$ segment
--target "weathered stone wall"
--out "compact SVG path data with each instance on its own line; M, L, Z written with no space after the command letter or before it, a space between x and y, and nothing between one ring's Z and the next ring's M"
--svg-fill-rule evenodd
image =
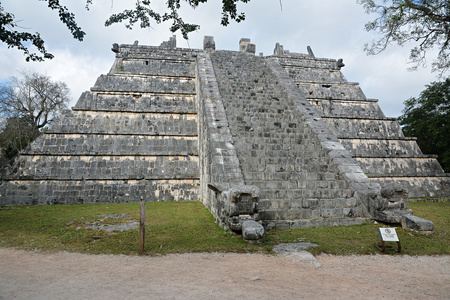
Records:
M122 155L101 156L99 155L35 155L22 155L16 159L10 169L3 172L3 180L24 179L42 180L71 179L99 179L103 180L114 179L177 179L181 178L198 179L199 175L198 166L198 156L176 156Z
M280 63L284 67L291 67L289 73L296 72L293 70L298 70L298 68L303 68L309 71L313 69L320 69L327 70L330 72L339 71L336 60L332 59L314 58L308 55L304 54L285 52L284 54L280 55L277 54L275 55ZM340 73L339 75L335 76L341 80L344 78ZM301 75L303 76L307 76L311 79L311 75Z
M0 190L2 194L1 205L40 205L73 204L111 203L130 202L134 202L142 197L148 201L181 201L198 200L198 179L164 180L151 180L147 179L135 180L54 180L47 179L45 180L19 180L3 181Z
M357 83L349 83L339 70L344 65L341 60L336 61L317 59L311 56L294 55L284 50L283 52L275 51L277 60L323 119L334 134L357 161L362 169L369 177L372 182L384 185L389 183L402 182L408 190L410 197L424 197L450 194L449 185L449 178L443 171L436 159L422 154L414 139L405 137L396 119L392 118L386 118L377 104L377 100L367 99Z
M394 182L401 184L407 191L413 191L408 194L414 198L424 195L427 197L442 197L448 200L450 199L449 195L450 187L450 176L446 174L439 173L437 174L422 176L413 175L409 176L390 174L383 176L374 176L368 175L369 178L373 178L378 184L385 185ZM411 199L410 197L409 201L423 201L423 199Z
M346 82L345 78L342 73L338 70L333 69L317 68L312 68L315 67L317 63L315 60L309 60L309 66L300 67L295 65L286 65L285 69L293 79L305 82L311 82L320 80L324 85L329 84L337 84ZM287 63L294 61L292 60L288 61L282 60ZM301 65L297 63L297 65ZM331 66L329 64L327 66Z
M437 174L442 174L443 172L442 168L434 157L402 157L398 155L395 157L356 157L356 159L368 175L384 175L384 173L379 174L381 170L391 175L401 176L407 174L410 176L420 176L418 177L434 176Z
M138 201L142 196L148 201L174 201L199 200L199 181L200 183L195 76L195 52L178 49L161 51L158 47L121 46L109 75L100 76L91 91L83 93L73 110L64 114L55 125L36 140L19 156L0 172L2 180L0 187L1 205L53 204L101 203Z
M82 155L126 155L132 153L140 155L186 155L198 155L198 136L183 136L167 135L163 136L131 134L121 134L123 135L92 133L87 134L79 133L59 133L61 134L48 133L45 138L38 138L35 142L31 144L27 152L28 155L35 154L48 155L52 154L67 155L75 153Z
M161 112L184 113L196 113L195 100L195 95L157 94L137 92L131 93L96 93L84 92L74 108L80 110L109 111L134 112Z
M323 120L328 123L329 127L334 134L340 138L372 138L376 137L395 138L399 139L404 137L403 132L401 131L397 121L391 118L374 119L370 119L343 117L328 117Z
M298 85L300 89L307 91L307 95L309 99L331 99L352 100L364 100L366 99L363 93L360 88L356 85L351 83L341 84L327 84L306 82L299 82Z
M187 77L174 77L153 75L141 76L124 76L120 74L115 75L101 75L97 80L96 84L90 91L101 91L110 90L116 92L144 92L146 93L151 92L156 93L195 94L195 80Z
M129 59L127 60L122 60L120 65L116 64L114 72L118 74L126 74L126 73L134 75L150 75L173 76L177 76L194 77L195 69L195 61L189 60L184 60L180 61L179 59L175 60L159 59Z
M416 142L416 139L407 138L403 139L388 139L366 138L340 138L340 142L355 156L385 157L406 156L421 156L422 153Z
M75 133L92 133L115 134L127 134L168 135L193 136L197 135L197 118L196 114L177 114L163 113L117 112L117 111L105 113L104 111L78 111L76 112L70 112L60 118L60 122L47 131L50 133L64 133L68 132Z
M376 100L357 101L341 100L333 100L319 99L309 98L310 102L319 113L324 117L343 117L350 118L348 117L361 118L376 118L374 117L385 118L384 114L379 110L378 105Z

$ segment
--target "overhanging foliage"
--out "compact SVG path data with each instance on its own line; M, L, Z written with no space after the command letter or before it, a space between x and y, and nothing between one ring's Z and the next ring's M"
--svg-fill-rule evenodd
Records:
M439 51L437 56L432 63L432 71L437 72L441 77L450 67L450 2L446 0L358 0L359 3L363 5L367 13L375 13L379 16L374 20L366 24L366 31L377 31L381 37L370 45L366 45L366 50L368 54L377 54L385 50L387 46L393 43L402 46L410 42L418 44L410 50L410 61L415 64L410 70L415 70L419 66L427 66L426 56L427 52L432 49L438 49Z

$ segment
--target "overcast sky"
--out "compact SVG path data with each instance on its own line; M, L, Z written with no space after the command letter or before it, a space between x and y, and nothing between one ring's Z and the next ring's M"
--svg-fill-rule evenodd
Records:
M227 27L220 26L221 10L220 1L211 1L194 10L188 7L182 8L180 13L186 22L196 23L201 26L200 30L190 35L189 41L184 40L180 33L176 34L178 47L199 49L203 48L203 36L207 35L214 36L217 50L237 50L240 38L250 38L252 43L256 44L256 52L271 56L277 42L284 46L285 50L300 53L307 53L307 46L311 47L316 57L337 59L342 57L346 66L341 70L349 82L358 82L367 97L377 99L386 116L398 118L403 108L403 102L410 97L417 97L427 84L438 79L430 67L413 72L408 71L409 48L393 45L377 56L367 56L363 49L365 43L369 43L378 35L364 31L364 24L376 16L364 14L363 7L354 0L282 0L280 6L280 0L253 0L249 3L239 5L240 9L246 13L246 20L238 24L233 22ZM40 32L48 51L56 56L53 60L42 62L26 62L21 51L10 49L0 42L0 82L16 75L18 70L36 71L48 75L54 80L66 82L71 90L72 96L71 107L75 104L82 92L90 89L100 75L108 72L114 61L114 53L110 50L113 43L131 44L137 39L141 45L158 46L172 35L168 28L170 24L162 25L153 24L152 28L142 29L137 26L131 32L120 23L105 28L104 23L108 16L121 11L134 2L129 0L94 0L88 12L84 7L86 2L82 0L75 1L61 0L75 15L78 23L87 34L83 43L73 39L64 24L60 22L57 12L47 8L47 2L35 0L2 0L1 4L5 10L14 14L22 27L31 32ZM154 10L167 1L153 0ZM428 59L431 65L432 55Z

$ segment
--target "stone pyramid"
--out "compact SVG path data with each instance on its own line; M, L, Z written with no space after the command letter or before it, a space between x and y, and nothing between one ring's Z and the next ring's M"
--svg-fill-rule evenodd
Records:
M59 122L43 134L9 166L2 171L2 205L103 203L136 201L143 197L149 201L198 200L199 170L195 75L195 59L191 52L136 46L123 46L108 75L101 75L91 90L82 94L75 107L60 118Z
M348 82L341 72L342 60L316 58L309 47L308 54L290 53L277 43L273 56L254 56L255 46L246 38L240 41L240 51L216 51L213 37L205 37L203 50L177 48L174 38L158 47L134 45L113 45L116 58L109 74L100 76L90 91L82 94L76 106L11 162L1 170L0 205L59 204L126 202L138 201L142 197L148 201L177 201L200 200L208 207L222 226L239 230L246 219L257 220L267 228L286 228L358 224L370 218L397 223L406 212L408 192L410 197L450 196L450 177L444 173L435 157L423 155L414 139L405 137L395 119L385 117L375 100L367 99L357 83Z

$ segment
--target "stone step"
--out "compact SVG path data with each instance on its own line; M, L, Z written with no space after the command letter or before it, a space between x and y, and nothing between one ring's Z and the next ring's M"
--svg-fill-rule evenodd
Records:
M311 83L298 81L296 83L299 88L304 92L307 98L316 99L330 99L353 100L365 100L367 99L357 83L337 84Z
M120 92L116 93L108 92L100 92L96 93L90 92L84 92L79 99L73 110L82 110L105 111L114 112L112 111L131 112L162 112L185 113L196 113L195 100L195 96L194 95L147 93L138 92L132 93Z
M301 67L285 65L284 68L288 73L291 78L295 81L310 82L318 82L332 84L343 84L347 83L347 81L340 71L331 69Z
M26 154L34 155L41 154L64 155L70 154L75 155L131 155L135 154L144 155L198 155L198 137L192 136L162 136L140 135L82 134L54 134L44 133L31 145Z
M321 208L307 209L288 209L284 208L276 209L266 209L259 212L259 216L261 219L278 221L279 220L296 220L300 219L304 220L313 219L324 219L359 218L364 217L361 207L349 207L327 208Z
M368 141L372 140L385 141L417 141L417 138L415 137L409 137L403 136L405 137L353 137L355 138L347 137L337 137L341 140L355 140Z
M296 199L300 198L335 199L352 197L352 192L345 183L340 182L334 183L330 183L324 180L313 180L301 181L293 179L289 180L276 180L268 181L263 179L261 180L257 180L249 181L249 184L255 185L261 188L263 194L267 194L268 199ZM322 186L328 186L326 185L334 187L332 188L327 188ZM343 188L339 190L338 186L343 186ZM307 173L311 175L315 173ZM295 196L291 194L295 192ZM312 178L317 175L313 175Z
M97 180L119 179L123 180L134 179L199 179L199 160L197 156L148 156L134 155L122 156L118 155L110 156L103 156L83 155L73 156L69 155L65 156L57 155L26 155L22 154L19 158L15 160L13 168L6 168L1 171L2 180L24 179L45 180L53 179L80 180L84 179Z
M3 197L2 201L2 205L39 205L75 204L111 203L128 202L138 202L141 197L149 202L158 201L198 201L198 186L200 181L196 179L156 180L56 180L16 180L4 181L0 187L0 192L8 193L7 197Z
M338 100L316 99L308 99L315 109L319 112L322 117L334 117L375 118L385 118L385 116L381 110L376 102L370 101L371 102L358 100L359 101Z
M423 155L418 145L415 140L408 139L408 140L371 139L341 139L340 141L344 146L352 155L359 156L378 156L382 157L391 156L418 156Z
M139 92L148 93L152 92L172 94L180 94L195 95L195 79L190 77L148 76L126 76L126 77L118 75L101 75L97 80L95 84L90 90L94 92L108 91L113 92Z
M149 46L139 45L135 46L131 45L123 45L123 44L119 46L123 52L127 52L124 58L135 58L140 59L151 58L169 60L169 59L176 60L195 61L196 54L200 50L192 49L174 48L169 51L167 49L155 46ZM119 57L122 58L123 56Z
M395 154L391 155L385 154L378 155L368 154L360 154L358 155L352 155L353 158L362 158L360 159L369 158L381 158L379 159L386 158L403 158L408 159L406 158L415 159L419 159L430 158L434 159L438 158L438 155L432 154L419 154L415 155L405 154Z
M402 185L408 192L408 197L412 198L423 197L437 197L444 196L448 197L448 192L450 189L450 174L442 174L432 175L432 174L424 176L416 175L409 176L400 174L391 174L367 175L372 182L377 183L383 186L390 183L397 183Z
M339 138L372 138L376 137L383 138L389 138L400 139L404 137L403 133L397 121L390 119L377 120L363 119L349 119L327 118L322 119L328 124L331 131Z
M319 208L354 208L358 206L356 199L352 197L348 198L319 199L314 199L303 198L299 197L300 189L296 198L287 199L282 195L280 194L273 198L265 198L259 200L258 205L260 209L294 209L298 210L300 209L311 210Z
M197 114L171 114L149 113L113 112L108 113L96 111L70 111L61 117L57 124L56 124L47 131L50 133L86 133L119 134L168 135L180 135L197 136Z
M331 59L322 59L318 58L318 59L310 57L301 57L297 58L277 56L276 58L284 68L289 67L298 67L311 68L331 70L337 70L341 69L337 67L337 60Z
M444 172L442 168L435 158L429 158L425 157L419 158L404 158L400 157L388 158L357 158L356 159L364 172L368 175L387 175L391 174L407 176L432 176L438 174L443 174Z
M126 75L126 74L141 75L148 75L152 76L156 75L163 76L172 76L177 77L181 76L186 77L195 77L195 61L181 60L175 60L171 59L167 60L150 58L143 58L141 59L124 59L119 63L115 64L110 73Z
M325 116L321 117L324 119L341 120L358 120L377 121L397 121L397 118L391 117L387 117L381 116L383 117L375 116Z
M358 217L352 218L346 217L344 218L327 218L311 219L289 220L265 221L263 221L263 226L267 229L277 229L281 230L290 229L304 228L321 227L328 227L345 226L362 224L368 222L368 219L363 217Z
M450 178L450 173L437 173L435 174L426 175L422 176L421 175L395 174L367 174L367 177L373 179L387 178L385 179L393 178L415 178L419 179L432 178Z

